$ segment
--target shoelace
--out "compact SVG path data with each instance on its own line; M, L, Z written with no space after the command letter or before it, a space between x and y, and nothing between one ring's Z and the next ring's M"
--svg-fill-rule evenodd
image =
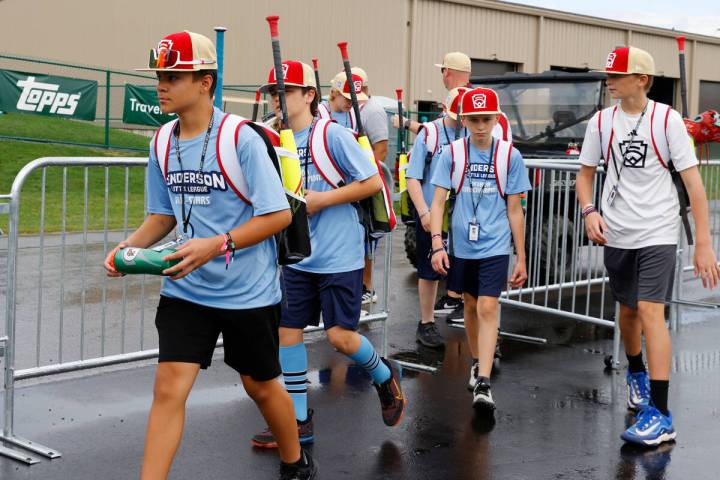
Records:
M658 417L654 410L654 408L650 408L642 411L638 413L637 418L637 424L640 430L646 430L652 421L656 420Z
M633 376L632 379L632 387L636 394L641 398L646 398L649 394L646 383Z

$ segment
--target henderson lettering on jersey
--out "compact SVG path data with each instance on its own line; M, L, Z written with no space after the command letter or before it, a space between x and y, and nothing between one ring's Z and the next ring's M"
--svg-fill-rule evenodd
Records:
M169 172L166 180L168 188L173 194L207 194L214 190L227 191L227 186L225 178L221 172L213 171L205 172L194 170L180 170Z

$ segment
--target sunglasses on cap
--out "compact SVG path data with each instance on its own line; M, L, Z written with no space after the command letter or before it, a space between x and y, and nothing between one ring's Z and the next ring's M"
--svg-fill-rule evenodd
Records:
M216 64L215 60L202 59L187 61L180 60L180 51L163 48L161 49L150 49L150 53L148 66L152 69L170 69L180 65L203 65Z

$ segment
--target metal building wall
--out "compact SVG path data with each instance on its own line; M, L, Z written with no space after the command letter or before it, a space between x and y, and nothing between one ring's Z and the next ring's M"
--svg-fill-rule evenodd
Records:
M364 67L370 75L371 89L374 93L392 97L395 87L404 86L409 100L443 100L445 92L439 71L434 67L447 51L462 50L473 58L520 63L520 71L539 72L554 66L596 68L602 66L607 53L613 46L629 43L647 49L654 55L660 72L669 77L678 77L678 71L674 32L655 28L488 0L365 0L361 6L349 0L290 1L216 0L209 2L166 0L162 2L75 0L63 2L55 0L1 0L0 5L0 51L118 69L129 69L146 63L149 48L155 45L161 35L182 29L188 29L214 37L213 25L227 26L225 82L229 84L255 84L263 82L271 64L271 53L265 16L274 13L281 15L281 37L284 57L309 61L313 57L319 57L323 84L342 68L336 43L341 40L349 41L353 63ZM700 80L720 81L720 39L688 34L687 54L691 114L697 109Z

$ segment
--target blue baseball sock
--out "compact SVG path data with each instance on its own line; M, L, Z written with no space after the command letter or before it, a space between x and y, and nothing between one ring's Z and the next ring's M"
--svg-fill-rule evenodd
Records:
M282 369L284 384L293 401L296 419L304 422L307 418L307 367L308 363L305 343L301 342L287 347L280 347L280 361Z
M389 368L381 360L379 356L370 342L367 338L361 335L361 343L358 351L348 357L354 361L368 372L372 378L374 383L381 384L391 378L391 373Z

